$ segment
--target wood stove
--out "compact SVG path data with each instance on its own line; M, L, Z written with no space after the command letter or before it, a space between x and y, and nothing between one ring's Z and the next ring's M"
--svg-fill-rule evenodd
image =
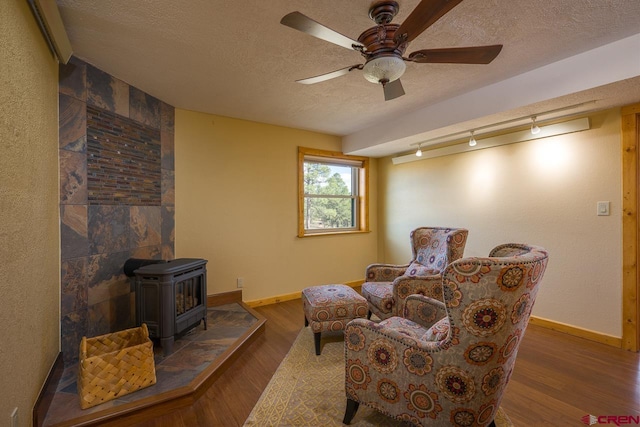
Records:
M150 337L159 339L165 356L171 354L175 337L193 328L203 321L205 331L207 327L206 321L207 311L206 302L207 298L206 267L207 260L201 259L182 258L166 262L162 261L141 260L131 259L127 261L130 270L132 265L143 265L134 269L135 278L136 312L136 323L139 327L143 322L147 325Z

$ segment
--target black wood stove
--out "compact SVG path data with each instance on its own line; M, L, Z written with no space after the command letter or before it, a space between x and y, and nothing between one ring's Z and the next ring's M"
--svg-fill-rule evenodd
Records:
M165 356L171 354L175 337L198 325L202 320L206 331L207 305L206 260L200 259L183 258L166 262L154 260L129 259L125 264L125 273L130 276L135 275L134 281L136 300L136 323L139 327L143 322L147 325L150 337L159 339Z

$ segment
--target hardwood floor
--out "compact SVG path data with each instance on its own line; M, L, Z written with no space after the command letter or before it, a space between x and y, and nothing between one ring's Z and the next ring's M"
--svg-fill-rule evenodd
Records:
M502 404L515 426L544 426L585 425L579 420L585 415L640 416L640 355L546 329L530 324L520 348L516 366ZM241 426L249 414L303 325L302 305L300 300L293 300L254 309L267 318L265 331L192 407L177 410L139 425L146 426L222 426L226 427Z

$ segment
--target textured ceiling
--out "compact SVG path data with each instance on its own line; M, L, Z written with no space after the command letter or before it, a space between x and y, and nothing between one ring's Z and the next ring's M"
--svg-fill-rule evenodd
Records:
M367 82L358 70L338 78L313 85L301 85L294 81L363 62L359 54L280 25L279 21L285 14L296 10L355 40L361 32L375 24L367 17L370 0L241 0L191 0L185 3L173 0L56 0L76 56L178 108L344 136L344 151L377 157L408 151L412 143L459 131L586 102L574 111L594 110L640 101L640 0L465 0L409 44L408 52L430 48L504 44L501 54L490 65L408 64L402 80L406 95L385 103L381 86ZM400 12L393 22L401 23L419 2L415 0L399 0Z

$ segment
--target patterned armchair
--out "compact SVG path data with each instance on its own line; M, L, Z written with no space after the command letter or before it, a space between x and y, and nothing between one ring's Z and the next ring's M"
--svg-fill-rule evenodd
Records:
M406 300L405 317L392 317L377 323L364 319L350 321L345 331L345 350L347 406L343 423L349 424L361 403L394 418L425 426L481 426L492 425L514 366L518 349L528 323L529 318L548 260L547 252L543 248L518 244L508 244L495 247L487 258L466 258L455 261L446 268L442 280L444 303L421 295L412 295Z
M442 301L441 274L449 263L462 257L468 233L466 229L420 227L412 231L410 235L413 257L409 263L404 265L378 264L369 265L366 270L366 281L362 286L362 294L367 300L369 304L369 319L372 312L381 319L403 315L404 303L407 297L412 294L422 294Z

